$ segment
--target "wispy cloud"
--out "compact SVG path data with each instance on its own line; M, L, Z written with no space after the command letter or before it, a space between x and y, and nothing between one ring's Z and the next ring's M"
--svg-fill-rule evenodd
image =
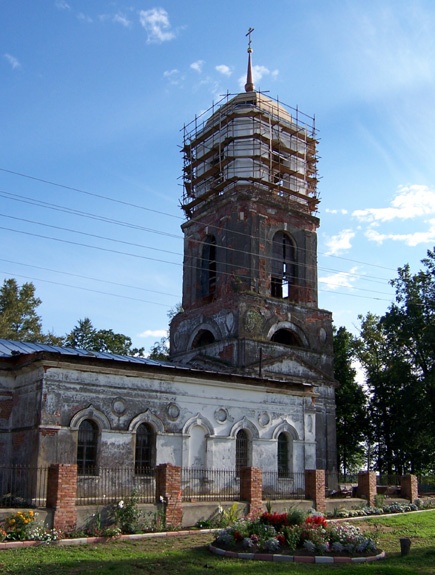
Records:
M231 76L232 72L231 68L229 66L222 64L223 65L218 65L215 67L216 71L225 76Z
M184 78L183 74L177 69L171 69L173 70L168 70L163 73L163 77L167 79L171 85L179 85L183 82Z
M119 24L126 28L131 26L131 22L128 18L128 17L121 13L118 13L114 14L101 14L99 17L100 21L108 21L112 22L116 24Z
M7 53L5 54L4 55L4 59L7 60L10 65L11 65L12 69L17 69L21 67L21 65L18 59L14 56L8 53Z
M351 239L355 236L355 232L350 229L345 229L333 236L332 236L326 241L326 245L328 249L325 253L325 255L337 255L342 253L352 248Z
M421 231L410 233L382 233L373 228L366 230L365 235L369 241L375 242L379 245L383 244L386 240L401 242L411 247L414 247L421 244L428 244L433 245L435 242L435 218L428 221L430 227L425 231Z
M201 73L204 65L205 64L204 60L197 60L190 65L190 68L199 73Z
M332 291L341 288L348 288L352 289L354 284L358 278L355 274L356 274L358 269L356 265L348 272L340 272L326 276L319 277L319 283L324 284L328 289Z
M88 15L82 12L79 12L77 15L77 19L78 19L84 22L91 23L93 22L93 18Z
M275 79L279 74L279 72L277 69L273 70L268 69L267 67L258 65L254 65L252 68L252 72L254 84L258 84L262 79L263 77L270 76ZM239 78L238 82L240 87L243 88L246 82L246 74Z
M55 3L55 7L60 10L71 10L71 8L69 4L64 0L56 0Z
M332 209L326 208L325 211L326 213L335 214L347 215L348 214L348 210L344 209Z
M175 34L172 30L167 11L162 8L153 8L149 10L140 10L139 15L140 22L147 33L147 43L160 43L169 41L175 38Z
M137 335L139 336L138 337L144 338L153 337L166 337L168 334L167 330L163 330L161 329L159 330L146 330Z
M389 206L381 208L369 208L361 210L355 210L351 215L361 221L368 222L385 222L395 220L407 220L429 215L435 214L435 190L423 185L411 185L407 186L400 186L396 195L391 202Z

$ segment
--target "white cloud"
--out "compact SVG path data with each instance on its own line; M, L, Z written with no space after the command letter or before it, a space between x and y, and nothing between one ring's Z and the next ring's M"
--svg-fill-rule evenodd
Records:
M4 58L8 61L12 68L13 69L17 69L21 67L21 65L18 59L10 54L6 53L5 55L4 53Z
M267 67L263 66L256 65L252 67L252 72L254 84L257 84L258 89L258 84L262 79L264 77L269 75L276 79L280 71L276 70L271 71ZM243 89L246 82L246 74L239 78L239 86Z
M391 221L395 219L405 220L435 214L435 190L423 185L410 185L408 186L400 186L396 195L393 199L388 207L380 208L370 208L362 210L355 210L351 215L361 221L370 222L382 222Z
M203 66L205 62L202 60L197 60L190 65L190 68L194 70L199 73L203 72L202 71Z
M179 85L184 79L184 77L178 69L173 69L163 72L163 77L167 79L171 84L175 85Z
M56 0L55 5L56 8L62 10L71 10L71 8L69 4L64 0Z
M102 21L110 21L121 25L125 27L125 28L130 27L131 23L131 21L124 15L120 13L116 13L118 14L103 14L98 17Z
M339 214L344 215L348 214L348 210L344 209L330 209L326 208L325 212L327 213L334 214Z
M387 240L397 241L402 242L411 247L414 247L420 244L435 244L435 219L431 219L429 222L429 229L426 231L403 234L391 233L381 233L371 227L364 233L367 239L380 245Z
M147 33L147 43L159 43L171 40L175 38L175 34L171 30L171 25L169 21L168 13L162 8L153 8L149 10L141 10L139 13L140 22Z
M325 255L337 255L342 252L348 250L352 247L351 243L351 239L355 236L355 232L350 229L345 229L333 236L332 236L326 241L326 245L328 249L325 253Z
M334 290L345 287L346 288L353 289L353 284L357 279L356 274L358 269L356 265L348 272L340 272L328 276L324 276L319 278L319 283L325 284L329 290Z
M91 17L82 12L81 12L77 14L77 18L82 21L89 23L92 23L93 21Z
M168 333L167 330L159 329L161 330L146 330L137 335L139 336L137 337L145 338L152 337L156 338L167 337Z
M231 68L228 66L223 64L215 67L216 71L225 76L231 76L232 72Z

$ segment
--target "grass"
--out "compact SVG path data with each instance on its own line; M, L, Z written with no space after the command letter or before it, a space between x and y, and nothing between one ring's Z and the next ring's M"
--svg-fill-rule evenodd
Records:
M362 529L377 530L380 546L389 555L386 559L372 563L353 565L307 565L291 563L276 563L245 561L218 557L209 553L206 547L213 538L213 534L194 534L182 537L159 538L137 541L113 541L103 544L64 547L53 545L43 545L39 547L0 551L0 574L5 575L80 575L90 573L94 575L286 575L341 573L340 575L368 574L377 575L435 575L435 510L425 512L374 518L357 522ZM400 557L400 537L408 537L412 540L411 552L407 557Z

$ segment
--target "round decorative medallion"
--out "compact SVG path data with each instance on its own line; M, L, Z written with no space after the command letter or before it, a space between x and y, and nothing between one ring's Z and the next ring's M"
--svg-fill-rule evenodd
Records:
M123 398L119 397L118 397L113 400L112 405L112 411L115 415L120 416L121 416L125 413L126 409L126 403Z
M270 417L268 413L267 412L263 412L258 416L258 420L259 424L263 427L267 426L270 422Z
M175 403L169 403L167 406L166 410L167 412L168 418L174 421L177 420L180 414L180 410L177 404Z
M215 416L215 420L220 423L224 423L228 418L228 414L227 410L223 408L220 408L216 410L214 416Z

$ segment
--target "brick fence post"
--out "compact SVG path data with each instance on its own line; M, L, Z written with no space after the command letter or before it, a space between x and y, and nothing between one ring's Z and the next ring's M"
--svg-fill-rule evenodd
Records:
M156 467L156 498L157 502L161 501L160 497L164 499L166 511L166 525L175 528L181 526L182 522L181 487L181 467L168 464L161 464Z
M401 497L408 499L413 504L417 498L418 500L418 480L416 476L409 474L410 475L401 476Z
M317 470L305 469L305 498L313 500L314 508L323 514L326 510L325 479L325 470Z
M247 501L249 505L249 517L254 518L261 514L262 510L262 469L253 467L242 467L240 470L240 499L243 501Z
M357 493L359 497L366 498L369 506L375 506L375 497L377 493L376 473L369 471L363 472L358 472L358 484Z
M63 531L67 531L75 529L77 521L76 499L77 491L77 464L53 464L48 468L47 489L47 508L54 508L53 524L53 528Z

